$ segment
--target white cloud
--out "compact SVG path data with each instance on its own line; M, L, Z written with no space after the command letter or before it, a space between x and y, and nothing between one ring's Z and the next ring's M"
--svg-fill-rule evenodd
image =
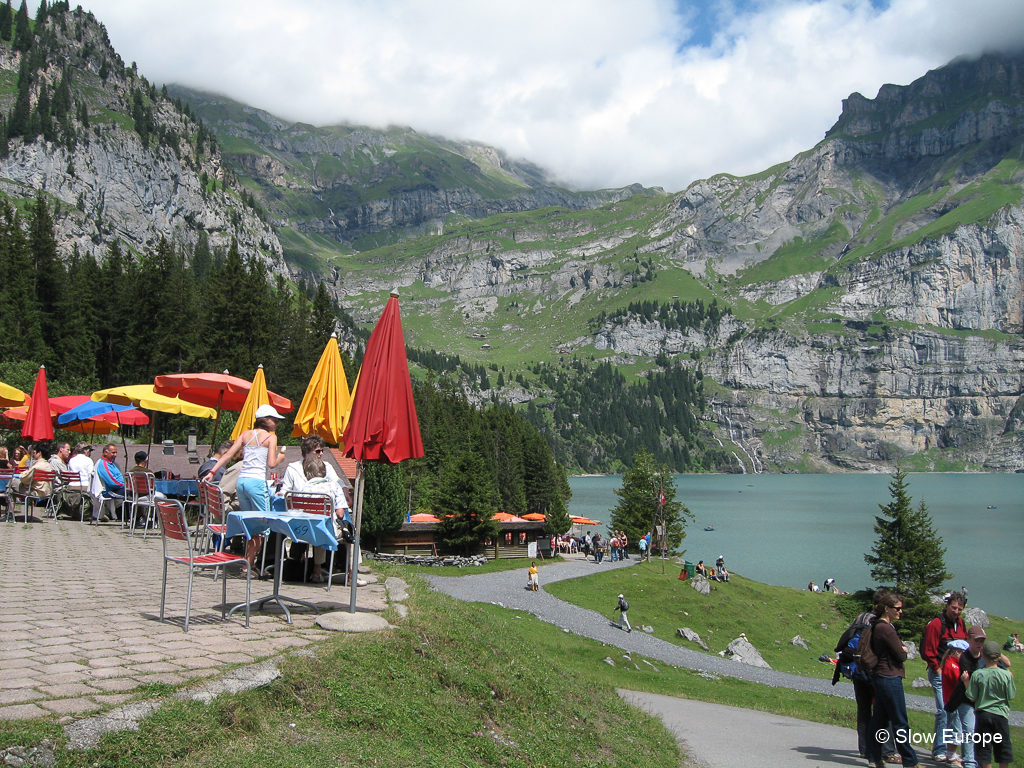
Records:
M469 0L290 0L154 1L93 0L88 6L107 27L116 50L154 82L176 82L217 91L285 118L321 125L345 121L372 125L405 124L420 131L483 141L540 164L564 181L585 189L639 182L675 190L716 172L753 173L816 144L839 115L842 99L856 90L872 98L884 82L905 84L955 57L1019 45L1024 38L1024 5L1018 0L893 0L879 10L868 0L769 0L717 17L715 34L709 46L678 49L693 23L669 0L522 0L516 3L485 3Z

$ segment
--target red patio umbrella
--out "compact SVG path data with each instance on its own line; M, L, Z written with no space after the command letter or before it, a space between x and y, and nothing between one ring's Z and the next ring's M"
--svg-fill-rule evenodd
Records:
M350 613L355 613L356 597L356 561L359 550L364 481L363 462L372 461L396 464L407 459L424 456L424 451L413 397L399 309L397 291L392 291L383 312L368 341L354 394L350 418L344 433L345 455L359 461L355 489L355 533L350 568Z
M229 375L225 370L222 374L210 373L196 373L161 375L154 378L154 391L158 394L213 408L217 411L213 437L211 441L211 451L216 445L216 435L218 430L221 410L241 411L252 385L249 381ZM279 412L286 413L294 409L290 400L268 390L269 403Z
M22 437L32 440L52 440L54 436L52 417L50 412L46 378L44 366L40 366L32 394L32 399L21 432Z

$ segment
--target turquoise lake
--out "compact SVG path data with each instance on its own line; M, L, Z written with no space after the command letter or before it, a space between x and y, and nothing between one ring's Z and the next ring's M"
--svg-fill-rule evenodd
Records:
M810 580L820 585L830 576L844 592L874 586L863 556L875 541L873 527L879 504L889 503L889 474L829 474L823 475L677 475L677 496L695 515L682 546L687 560L713 562L721 554L731 571L762 582L805 589ZM923 498L946 548L946 569L954 574L946 588L968 587L970 604L995 614L1024 620L1024 474L921 474L908 474L908 490L916 506ZM621 486L621 476L569 478L573 493L569 512L600 521L604 532L617 499L613 490ZM703 531L709 524L715 531Z

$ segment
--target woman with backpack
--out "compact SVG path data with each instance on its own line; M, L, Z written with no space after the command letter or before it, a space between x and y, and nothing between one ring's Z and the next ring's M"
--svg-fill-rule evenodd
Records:
M869 726L868 761L877 768L883 768L885 764L881 759L881 745L877 737L889 724L896 737L896 746L905 768L919 764L917 754L909 742L910 733L903 682L905 677L904 663L908 654L908 649L899 638L892 624L901 617L903 609L903 598L894 592L881 596L874 613L875 618L869 630L864 630L870 637L866 647L862 652L861 659L867 669L871 671L874 694L873 712Z

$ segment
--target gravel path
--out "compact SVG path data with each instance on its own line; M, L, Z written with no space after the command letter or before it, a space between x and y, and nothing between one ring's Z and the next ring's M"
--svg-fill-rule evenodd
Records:
M604 615L565 602L545 592L543 584L590 575L600 569L631 567L638 564L636 559L598 565L580 556L569 556L565 561L544 566L540 572L542 585L539 593L525 590L524 569L455 577L427 574L428 580L436 589L457 599L469 602L484 602L530 613L540 619L577 635L590 638L652 659L701 672L747 680L765 685L853 699L853 686L844 680L833 687L830 680L818 679L753 667L717 656L694 651L654 637L636 629L629 634L610 624L616 595L609 595L608 612ZM933 697L907 694L907 708L934 713ZM1011 725L1024 725L1024 713L1011 712Z

